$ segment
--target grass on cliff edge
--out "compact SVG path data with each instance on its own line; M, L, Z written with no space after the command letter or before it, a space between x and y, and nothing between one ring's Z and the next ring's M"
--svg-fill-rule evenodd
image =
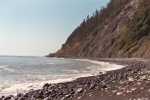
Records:
M129 20L128 27L128 28L125 34L122 36L121 37L118 41L117 44L118 49L123 50L126 52L130 50L133 47L138 44L139 41L142 37L147 36L150 34L150 7L148 8L147 8L141 11L140 13L136 14L135 15L133 19Z

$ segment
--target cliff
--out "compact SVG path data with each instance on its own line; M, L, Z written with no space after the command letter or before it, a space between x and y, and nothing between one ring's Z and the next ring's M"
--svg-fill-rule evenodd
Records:
M62 45L62 48L55 53L52 53L47 56L52 57L89 57L100 58L127 57L137 57L150 58L150 5L150 1L148 0L111 0L108 4L106 8L102 8L100 11L96 11L94 15L90 18L89 17L81 23L81 25L73 31L73 32L68 38L65 44Z

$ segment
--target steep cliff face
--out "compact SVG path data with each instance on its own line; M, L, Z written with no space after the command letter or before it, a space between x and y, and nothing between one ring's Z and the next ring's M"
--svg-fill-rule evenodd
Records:
M80 35L73 33L70 36L67 40L67 41L62 47L62 48L55 53L51 54L49 54L49 56L64 57L101 57L99 58L106 57L137 57L150 58L150 5L150 1L148 0L130 0L128 3L117 9L117 12L114 13L102 23L95 25L93 29L90 33L86 34L84 39L82 38L84 40L77 40Z

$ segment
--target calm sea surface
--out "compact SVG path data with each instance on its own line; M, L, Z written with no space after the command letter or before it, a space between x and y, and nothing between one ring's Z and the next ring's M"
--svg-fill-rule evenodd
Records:
M55 83L69 81L73 80L79 77L82 77L94 75L98 74L100 72L104 72L117 69L124 67L123 66L110 63L100 62L91 60L81 59L83 60L75 59L71 59L55 58L35 57L14 56L0 56L0 96L5 95L14 94L14 95L18 93L19 92L25 92L28 90L33 89L37 89L41 88L44 84L45 83Z

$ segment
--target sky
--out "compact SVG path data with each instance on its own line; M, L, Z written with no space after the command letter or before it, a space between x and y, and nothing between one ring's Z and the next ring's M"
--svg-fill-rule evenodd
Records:
M101 6L105 6L109 1L110 0L0 0L0 55L4 55L37 56L42 56L55 52L59 49L60 49L62 44L64 44L67 38L73 31L77 26L79 26L83 19L87 17L87 15L92 15L95 10L101 8Z

